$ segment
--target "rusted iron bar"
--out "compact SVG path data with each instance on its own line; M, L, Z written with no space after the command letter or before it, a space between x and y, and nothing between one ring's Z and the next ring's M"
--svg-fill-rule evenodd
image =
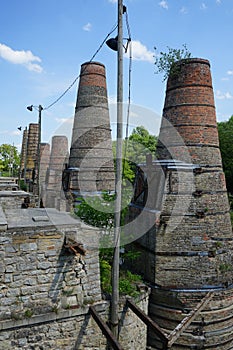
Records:
M165 333L156 323L131 301L129 300L127 300L127 304L130 309L148 326L151 327L154 332L159 338L163 344L163 349L167 349L167 347L168 341L167 336Z
M190 324L193 320L209 302L211 299L213 295L213 292L209 291L206 295L195 308L191 311L189 315L183 319L173 331L169 334L168 339L168 347L171 347L174 343L184 331Z
M69 238L66 242L65 248L69 248L70 249L74 252L74 254L78 255L79 254L84 255L86 254L86 250L83 248L83 244L75 241Z
M123 350L123 349L114 336L110 329L107 325L101 318L98 314L93 306L89 306L89 311L95 321L99 327L109 343L114 350Z

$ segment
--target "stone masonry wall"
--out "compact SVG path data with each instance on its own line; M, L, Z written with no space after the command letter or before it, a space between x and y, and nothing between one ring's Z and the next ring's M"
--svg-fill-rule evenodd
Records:
M93 305L104 321L107 321L109 313L109 303L101 299L98 246L98 237L97 230L84 225L78 220L73 219L66 213L62 213L55 210L35 209L7 209L1 211L0 262L0 337L1 349L6 350L14 349L37 350L66 350L76 349L87 350L106 349L106 340L96 323L89 313L89 306ZM120 327L120 342L124 349L146 349L146 343L147 331L145 326L132 311L125 307L125 300L123 300L119 311ZM140 295L137 301L140 308L147 314L149 292L145 289ZM86 252L85 255L73 252L67 245L72 239L76 240Z
M65 310L71 307L79 307L85 304L96 302L101 300L98 263L98 254L94 251L89 250L86 256L76 256L64 247L65 234L53 226L45 227L25 228L14 230L9 230L0 236L1 247L1 307L0 320L17 319L22 319L28 316L37 315L61 309Z

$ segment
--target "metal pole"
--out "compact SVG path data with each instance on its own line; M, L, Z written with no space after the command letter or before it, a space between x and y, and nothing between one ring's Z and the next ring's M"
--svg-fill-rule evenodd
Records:
M39 112L38 123L38 129L39 127L38 134L38 140L37 157L37 184L38 202L38 207L40 207L40 158L41 134L41 112L43 109L43 108L40 104L38 107Z
M118 325L119 321L118 316L119 292L119 263L120 241L120 230L121 208L121 197L122 175L122 126L123 104L123 28L122 21L123 9L123 5L122 0L118 0L118 61L117 84L117 132L116 155L116 171L115 188L116 196L115 205L115 209L114 242L114 250L112 272L112 293L111 316L111 321L112 331L115 337L118 338Z

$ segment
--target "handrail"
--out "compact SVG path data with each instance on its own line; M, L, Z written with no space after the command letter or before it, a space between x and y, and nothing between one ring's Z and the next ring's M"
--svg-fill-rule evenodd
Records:
M105 336L107 340L114 350L123 350L123 349L114 336L112 332L105 322L103 321L93 306L89 306L89 311L95 321Z
M163 344L163 348L166 349L167 349L168 342L168 338L166 333L148 316L131 301L129 300L127 300L127 304L130 309L148 326L152 328L152 329L156 334L159 338Z

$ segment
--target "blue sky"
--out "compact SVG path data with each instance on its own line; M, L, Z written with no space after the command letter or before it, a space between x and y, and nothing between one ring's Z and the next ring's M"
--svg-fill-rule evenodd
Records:
M117 22L117 0L9 0L1 2L0 39L0 116L1 120L0 143L9 143L20 147L23 135L17 130L18 126L26 127L31 122L37 122L38 111L30 112L25 108L29 105L41 105L46 108L62 95L79 74L81 64L89 60L97 50L104 39ZM227 120L233 113L233 47L232 43L233 21L233 0L125 0L131 33L133 55L131 85L131 94L132 112L130 118L131 127L144 124L153 134L157 132L163 107L166 87L161 74L155 74L154 55L166 50L167 46L180 49L184 43L193 56L210 60L214 88L217 117L218 121ZM55 104L42 112L42 141L47 142L54 133L61 133L66 127L65 121L73 118L76 99L78 82ZM117 55L104 44L94 60L105 64L106 70L109 101L112 109L116 96ZM127 102L129 58L124 58L124 98ZM127 37L126 16L124 16L124 37ZM111 36L116 36L116 31Z

